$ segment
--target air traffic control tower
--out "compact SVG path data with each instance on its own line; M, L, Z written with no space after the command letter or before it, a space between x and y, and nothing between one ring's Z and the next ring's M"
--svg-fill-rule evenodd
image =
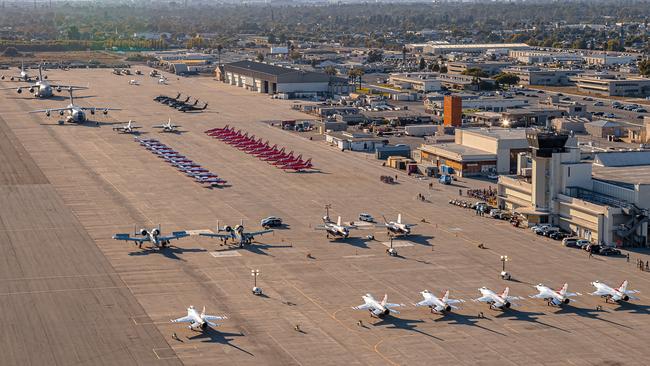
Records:
M566 135L557 135L549 133L527 133L526 137L532 150L532 165L533 177L535 177L532 182L532 206L541 213L549 213L553 212L552 201L561 188L559 184L554 184L560 180L557 173L561 171L560 166L561 161L560 154L567 152L565 145L568 138Z

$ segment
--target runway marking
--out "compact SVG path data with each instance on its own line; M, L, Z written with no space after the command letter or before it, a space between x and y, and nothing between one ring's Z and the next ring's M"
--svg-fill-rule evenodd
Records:
M413 246L415 245L406 240L393 240L393 242L392 246L397 248L402 247L408 247ZM390 241L386 242L382 242L383 245L387 247L390 247L391 245Z
M291 353L279 342L269 333L267 332L265 332L278 346L294 360L297 364L302 365L302 363L295 358L292 353Z
M196 347L192 345L185 346L179 346L175 348L170 347L160 348L153 348L152 350L153 352L159 360L180 359L180 356L175 352L176 348L188 348L193 349L198 352L191 352L192 356L183 356L184 358L197 357L201 355ZM164 351L172 352L173 356L165 356ZM160 352L163 356L162 358L159 352Z
M452 227L446 230L451 231L458 232L463 231L463 229L458 227Z
M354 330L337 318L336 315L340 310L348 309L348 307L343 308L339 309L332 314L331 314L324 308L314 300L303 292L298 287L286 280L284 281L292 287L313 304L319 308L331 318L347 329L351 332L354 332ZM396 364L386 357L381 353L374 350L379 356L391 364L396 365ZM364 338L358 338L364 343L365 343L368 349L373 350L372 345L368 343Z
M220 252L216 251L218 252L210 252L211 255L216 258L231 257L240 257L241 255L241 253L237 251L224 251Z
M363 254L361 255L353 255L343 256L343 258L348 258L352 259L357 258L364 258L373 257L376 255L374 254Z

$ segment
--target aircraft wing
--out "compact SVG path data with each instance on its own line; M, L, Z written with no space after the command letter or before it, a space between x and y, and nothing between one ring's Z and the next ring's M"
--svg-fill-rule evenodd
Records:
M360 305L352 308L355 310L364 310L369 309L372 307L368 304L364 304Z
M610 291L604 290L598 290L589 294L596 296L603 296L612 295Z
M10 87L0 88L0 90L11 90L22 89L26 89L33 88L31 87L38 88L34 85L30 85L28 86L24 86Z
M455 304L464 303L464 300L460 299L448 299L447 302L447 304L452 305L450 304Z
M313 228L316 230L327 230L327 227L324 225L318 225Z
M130 234L115 234L112 239L119 240L130 241L134 241L140 243L146 242L149 241L149 237L141 237L143 238L135 237L131 237Z
M264 235L262 234L273 232L273 230L269 229L267 230L262 230L251 232L246 233L247 236L251 238L252 238L258 235Z
M528 296L531 298L544 299L548 297L546 293L541 292L540 293L533 295Z
M199 233L200 236L210 237L214 238L227 239L232 238L232 235L228 234L209 233Z
M431 306L433 305L433 301L430 299L426 299L414 304L414 306Z
M95 107L79 107L83 110L87 110L102 111L118 111L122 109L117 108L113 108Z
M159 238L161 241L178 239L189 236L189 234L185 231L175 231L169 236L159 237Z
M492 302L493 300L494 299L490 296L483 296L476 299L474 299L474 301L479 302Z
M214 321L228 319L226 316L220 316L208 315L204 315L203 318L204 320L209 321Z
M46 112L67 111L72 109L67 107L65 108L60 108L46 109L30 111L29 113L41 113Z
M171 320L172 323L187 322L194 322L194 320L193 318L189 316L185 316L180 318Z
M52 88L57 89L63 89L67 90L71 89L78 90L88 89L88 87L84 86L65 85L60 85L56 84L58 85L51 85Z

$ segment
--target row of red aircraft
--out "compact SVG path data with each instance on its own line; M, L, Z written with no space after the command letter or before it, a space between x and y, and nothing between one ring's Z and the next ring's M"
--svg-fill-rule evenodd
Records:
M226 126L222 128L216 128L205 131L206 134L214 138L218 139L262 160L283 170L292 170L298 172L313 168L311 158L303 160L301 155L295 156L293 151L286 153L284 147L280 148L276 145L271 146L269 141L262 142L262 138L256 139L254 135L249 136L248 132L243 133L241 129L237 130L233 127Z

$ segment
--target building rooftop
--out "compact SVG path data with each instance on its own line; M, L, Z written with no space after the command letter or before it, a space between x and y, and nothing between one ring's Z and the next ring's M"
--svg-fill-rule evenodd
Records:
M632 186L637 184L650 185L650 165L636 166L629 166L607 167L599 166L594 164L592 172L593 178L598 180L605 181L609 183L626 187L631 188Z
M595 121L586 123L586 125L597 127L606 128L617 127L621 126L621 124L617 122L605 120L599 120Z
M487 151L482 150L454 143L444 143L432 145L425 144L421 145L420 150L458 161L495 161L497 158L496 154L493 154Z
M512 129L502 128L471 128L469 129L463 129L463 133L468 133L491 137L495 139L506 140L510 139L512 140L517 139L526 140L526 128L516 128Z
M434 44L428 45L435 48L444 49L469 48L526 48L531 46L524 43L497 43L493 44Z
M630 167L635 166L642 167L650 172L650 151L614 151L612 152L604 152L596 154L594 161L594 165L605 167Z

